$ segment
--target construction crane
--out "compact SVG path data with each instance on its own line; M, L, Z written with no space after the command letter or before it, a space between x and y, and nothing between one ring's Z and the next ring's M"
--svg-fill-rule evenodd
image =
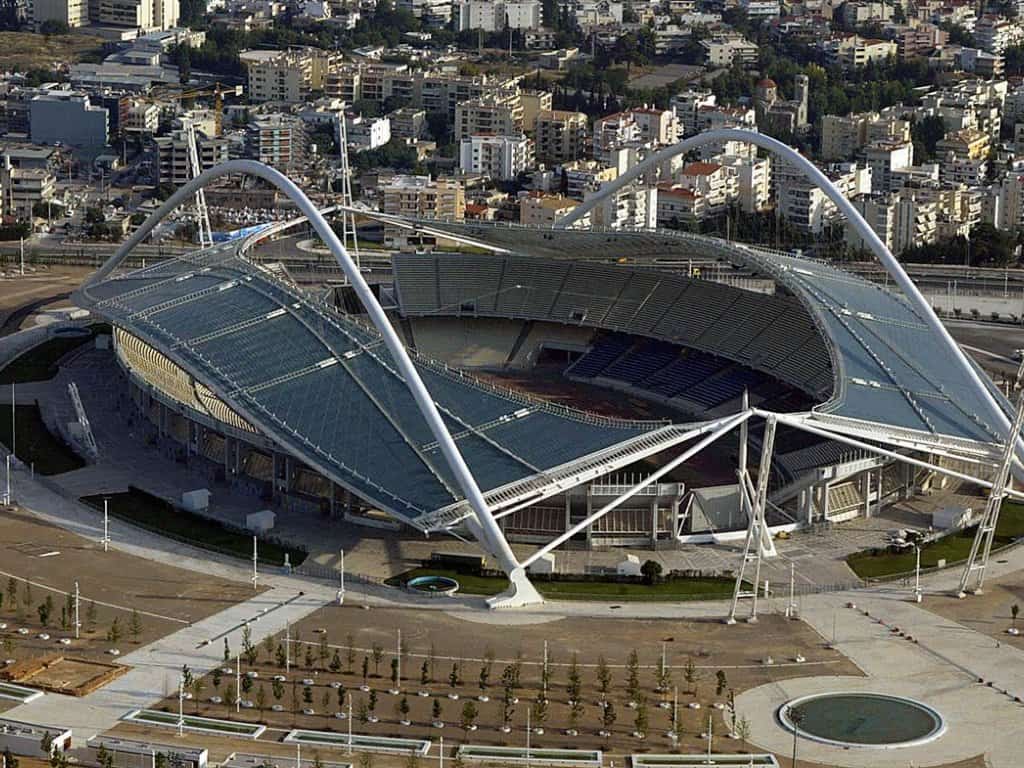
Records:
M184 108L196 99L212 96L215 125L215 135L219 136L222 132L222 124L223 100L225 96L242 96L242 85L226 86L218 82L212 86L183 90L172 90L165 88L155 89L144 99L155 103L170 101L180 103Z

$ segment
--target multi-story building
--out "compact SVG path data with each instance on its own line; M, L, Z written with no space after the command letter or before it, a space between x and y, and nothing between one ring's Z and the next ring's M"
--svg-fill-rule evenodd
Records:
M43 22L50 21L63 22L71 28L75 28L89 24L89 0L33 0L31 7L32 13L32 19L37 31Z
M424 26L441 28L446 27L450 23L452 16L452 0L397 0L395 7L400 10L406 10L422 22Z
M458 31L477 29L489 32L499 31L505 29L534 29L540 27L542 19L541 4L538 0L505 1L501 0L468 0L456 4Z
M534 131L538 114L543 111L552 110L553 94L549 91L524 89L520 93L520 102L522 106L522 119L524 128L528 131Z
M181 130L176 130L168 135L158 137L154 140L157 151L157 180L159 185L171 185L175 187L183 185L192 177L187 140ZM229 156L229 143L226 139L217 137L211 138L197 132L197 153L201 171L204 171L228 160Z
M592 226L607 229L645 229L654 228L657 223L657 190L635 182L619 190L614 194L600 201L590 212ZM598 193L592 192L585 195L585 199Z
M255 103L268 102L301 103L308 100L312 91L324 89L326 77L341 60L338 54L314 48L280 51L267 51L257 50L244 52L239 56L247 71L249 100ZM352 99L346 99L350 104Z
M1008 47L1019 45L1024 41L1024 29L1017 23L993 14L986 14L978 18L974 26L974 38L979 48L997 55L1002 55Z
M818 235L838 220L838 211L835 205L820 188L806 178L802 172L785 162L779 162L774 167L778 214L801 232ZM824 172L846 197L871 193L871 169L850 163L827 166Z
M90 0L90 7L95 1L98 7L98 20L101 24L124 27L130 27L146 31L171 29L177 25L180 13L178 0Z
M923 23L913 27L901 27L896 35L897 55L902 62L928 55L937 48L945 46L948 42L949 33L934 24Z
M46 202L54 198L56 180L53 173L47 168L21 168L13 167L10 156L4 153L0 167L0 213L24 221L33 218L33 209L36 204Z
M731 34L720 34L700 41L700 45L704 48L706 62L709 66L717 68L727 68L737 64L745 66L756 63L760 48L754 43L747 40L740 35L733 33Z
M295 115L271 114L252 121L246 126L246 153L250 157L286 173L300 169L307 156L308 136L305 123Z
M910 142L910 122L893 114L881 115L876 112L867 112L845 116L826 115L821 118L821 157L825 162L849 160L859 153L866 145L878 142L889 141Z
M350 149L357 152L375 149L388 143L391 139L391 120L387 117L370 118L359 115L346 116L346 136L348 145Z
M474 99L461 102L456 106L455 117L455 139L460 141L466 137L479 134L506 135L515 135L523 132L523 109L518 91L505 93L493 93Z
M383 108L390 101L423 109L428 112L445 112L454 120L457 104L486 96L509 98L519 93L519 82L517 77L499 77L483 75L465 76L444 72L410 71L407 67L363 64L345 64L331 68L324 80L325 95L352 103L362 100L371 101Z
M702 196L697 191L666 182L656 186L656 220L659 227L679 228L683 225L693 225L707 217L706 202Z
M391 122L391 135L403 138L419 139L422 135L426 127L426 111L413 107L402 107L388 114Z
M465 215L465 194L463 185L454 179L433 179L428 176L399 175L380 185L381 209L384 213L403 217L461 221Z
M616 167L609 167L595 160L578 160L564 163L560 167L562 178L561 190L568 197L578 200L583 200L587 194L598 190L606 183L614 180L619 175Z
M936 155L941 158L951 155L955 157L974 160L987 158L991 144L989 134L976 129L964 129L948 134L936 143Z
M53 144L57 143L84 150L99 150L108 143L108 111L101 106L91 104L88 94L71 91L50 91L44 94L33 97L29 103L29 124L31 138L34 143Z
M147 101L133 101L128 104L121 121L120 130L124 135L150 136L156 133L158 129L161 110L159 106Z
M637 147L641 141L640 128L632 112L627 111L613 114L595 120L593 128L593 139L592 150L595 158L602 161L607 162L612 151L624 147Z
M579 205L579 201L567 198L560 195L551 195L540 193L530 193L520 197L519 203L520 215L519 222L526 226L542 228L550 228L567 216Z
M836 37L821 44L827 63L837 65L845 69L853 69L865 66L871 62L882 62L897 57L898 47L894 41L863 38L858 35Z
M872 192L883 192L890 191L893 187L892 172L913 166L913 144L909 141L894 139L884 139L868 145L864 148L865 161L872 173Z
M545 110L538 113L535 129L535 149L538 162L553 163L560 163L578 159L584 155L586 147L587 129L587 117L585 113L560 110Z
M712 90L699 88L691 88L670 98L670 107L675 114L678 122L680 135L685 136L694 135L702 130L698 117L703 107L713 108L716 104L716 98Z
M694 162L684 167L678 175L676 180L679 187L692 190L703 198L705 215L713 216L723 213L738 197L738 179L732 168L717 163L705 162Z
M533 166L532 141L524 136L505 136L475 135L462 138L460 143L459 166L463 173L481 174L498 181L506 181L514 179Z
M852 200L853 204L878 236L893 253L899 253L913 246L927 245L936 241L938 232L938 206L936 202L918 194L911 188L897 193L874 195L863 195ZM846 230L846 239L853 247L862 249L866 248L860 235L851 227Z
M759 158L753 153L739 155L721 155L713 159L736 175L739 207L743 213L753 213L766 210L771 206L772 184L772 163L770 158Z

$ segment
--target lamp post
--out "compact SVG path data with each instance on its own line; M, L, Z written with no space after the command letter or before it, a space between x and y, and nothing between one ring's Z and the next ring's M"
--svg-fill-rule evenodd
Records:
M792 767L796 768L798 735L799 731L799 727L804 718L803 712L797 707L789 706L787 709L787 714L793 729Z
M921 550L920 541L915 544L915 581L914 594L915 602L919 603L922 602L922 595L920 579L921 561Z

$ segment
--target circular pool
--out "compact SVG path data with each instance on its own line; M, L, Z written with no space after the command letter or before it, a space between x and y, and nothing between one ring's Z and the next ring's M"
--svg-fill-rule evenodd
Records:
M798 730L800 736L820 742L845 747L894 748L918 745L937 739L945 730L944 720L937 711L916 700L878 693L834 692L807 696L792 700L781 707L777 714L782 725L791 731Z
M449 577L436 575L426 575L424 576L414 577L406 582L405 586L408 590L431 596L450 596L455 594L458 590L460 585L455 579Z

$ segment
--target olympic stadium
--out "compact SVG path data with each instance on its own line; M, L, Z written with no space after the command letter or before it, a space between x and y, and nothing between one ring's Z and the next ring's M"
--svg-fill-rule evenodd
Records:
M389 280L372 292L329 225L291 180L257 163L232 160L181 187L78 292L77 303L113 325L117 359L139 412L164 434L223 466L226 477L271 487L276 496L309 505L311 526L325 525L312 511L344 506L347 521L377 522L379 514L422 534L470 537L509 575L513 589L496 604L515 605L539 600L526 574L559 547L672 547L682 542L735 541L758 559L773 554L771 532L866 515L889 499L906 498L943 475L992 487L1014 411L985 374L961 352L888 252L875 251L904 291L890 290L825 263L778 251L676 232L557 229L396 219L375 214L385 224L472 246L471 251L398 254ZM360 311L339 310L338 295L308 292L281 267L255 258L256 245L273 230L131 271L120 269L124 258L166 214L208 182L231 172L259 175L288 194L343 268ZM538 369L558 372L557 399L522 384ZM678 267L689 258L722 266L699 274ZM630 408L591 408L605 394ZM526 558L514 554L509 542L537 546ZM768 138L756 137L771 152L789 150ZM842 199L852 225L867 227ZM667 151L683 153L695 144L691 139Z

